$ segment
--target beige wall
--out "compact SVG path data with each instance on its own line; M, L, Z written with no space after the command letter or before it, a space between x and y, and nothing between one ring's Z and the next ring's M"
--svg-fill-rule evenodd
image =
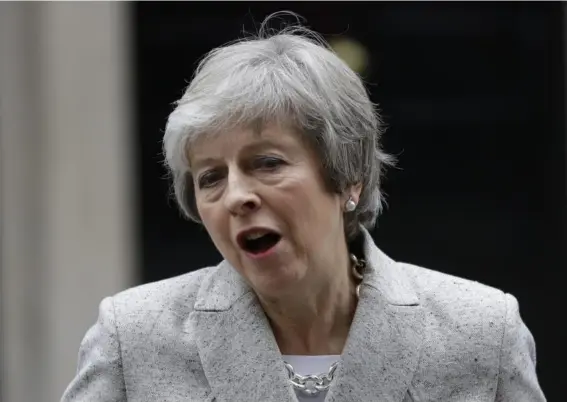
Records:
M135 201L132 162L131 101L129 97L130 57L128 3L119 2L73 3L54 3L0 2L0 225L2 340L2 402L57 401L75 372L79 342L96 318L98 303L103 298L135 283L133 238L135 214L131 207Z

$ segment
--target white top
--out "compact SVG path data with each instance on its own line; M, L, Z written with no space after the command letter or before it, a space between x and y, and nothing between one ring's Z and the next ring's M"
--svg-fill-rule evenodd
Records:
M326 374L329 372L331 365L340 359L340 355L320 355L314 356L292 355L283 355L283 360L292 365L296 374L304 375L316 374L314 375ZM315 396L310 396L305 394L298 390L296 390L297 397L300 402L323 402L327 393L328 392L324 391Z

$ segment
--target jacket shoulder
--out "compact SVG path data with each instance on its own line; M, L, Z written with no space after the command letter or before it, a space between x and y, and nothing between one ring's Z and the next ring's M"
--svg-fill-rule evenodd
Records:
M426 268L406 263L397 263L398 267L403 271L409 280L421 303L425 305L433 305L446 306L448 309L452 307L468 307L472 309L476 308L484 310L488 307L492 306L504 312L505 308L506 296L503 291L494 287L472 280L463 278Z
M472 383L486 395L486 400L518 401L522 400L539 401L545 400L537 381L535 370L535 345L531 334L521 319L517 300L513 296L493 287L474 281L409 264L397 263L398 269L402 270L416 293L424 313L423 349L413 385L415 392L431 395L431 400L449 400L463 390L469 391ZM450 389L443 385L451 381L453 385Z
M136 316L168 310L176 314L184 316L190 313L193 309L197 293L203 281L209 273L215 267L211 266L202 268L182 275L136 286L122 291L116 294L112 298L118 316Z
M428 350L426 354L432 363L443 359L467 366L466 360L474 356L482 361L470 360L470 367L478 367L478 364L488 367L491 372L498 367L498 361L507 318L507 296L502 290L471 280L408 264L400 264L399 267L404 271L419 299L419 303L424 313L424 322L426 331L425 340Z
M400 268L404 271L419 299L419 303L425 314L425 323L432 341L447 345L447 350L466 350L476 343L486 346L485 351L491 350L496 358L502 341L506 324L507 312L507 295L502 290L471 280L462 278L409 264L399 264Z

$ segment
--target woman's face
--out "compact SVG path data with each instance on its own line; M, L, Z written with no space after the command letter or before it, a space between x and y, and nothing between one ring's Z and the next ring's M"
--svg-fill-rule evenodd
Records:
M336 266L346 251L342 212L345 197L331 193L326 189L321 175L318 157L293 130L269 124L261 133L248 129L239 129L211 138L204 138L193 145L189 156L194 182L197 208L203 223L217 248L226 260L243 275L256 292L268 297L287 293L308 282L307 278L319 278Z

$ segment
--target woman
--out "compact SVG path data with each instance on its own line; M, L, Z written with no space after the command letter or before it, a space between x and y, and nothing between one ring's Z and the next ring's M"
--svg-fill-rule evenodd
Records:
M310 30L294 27L269 35L263 27L258 37L215 49L201 62L191 83L168 120L163 145L179 205L187 217L201 222L225 260L217 266L131 289L101 301L99 319L81 343L78 373L64 394L62 401L422 401L545 401L535 373L535 348L533 338L519 316L517 299L494 288L390 259L377 248L367 230L373 226L382 206L381 173L393 160L380 149L381 122L359 77Z

